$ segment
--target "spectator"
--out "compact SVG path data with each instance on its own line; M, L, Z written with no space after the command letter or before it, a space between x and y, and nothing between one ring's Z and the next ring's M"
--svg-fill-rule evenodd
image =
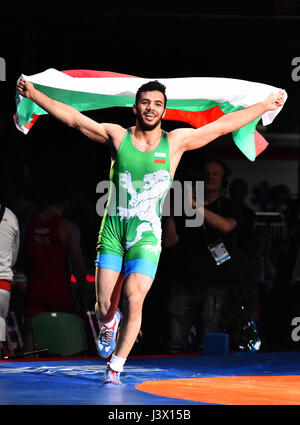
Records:
M6 340L6 320L9 309L11 284L13 279L13 267L16 261L19 248L19 228L18 221L15 215L12 211L1 204L0 213L0 357L1 355L1 343Z
M274 211L282 213L286 220L288 227L290 228L296 224L298 218L299 206L297 200L291 198L289 189L286 185L282 184L276 186L272 188L272 203L270 211Z
M225 295L232 278L231 271L231 258L233 251L233 237L238 221L231 201L222 194L227 185L228 170L225 164L218 160L205 162L204 171L204 222L202 226L197 228L184 226L184 217L167 217L164 239L165 245L173 248L174 263L179 265L174 271L168 302L168 326L166 338L166 348L168 353L183 353L189 351L189 337L191 329L194 325L196 336L194 351L201 352L203 348L203 335L208 332L218 332L222 330L220 326ZM225 254L222 260L219 255L220 250ZM225 251L222 247L221 243L225 246ZM193 202L195 206L195 196Z
M255 221L255 212L246 204L245 200L247 196L248 192L248 185L243 179L237 178L230 183L229 188L229 193L235 212L240 216L239 225L237 229L238 239L238 243L242 242L247 238L248 234L254 231Z
M244 234L244 238L240 240L239 249L237 253L237 260L234 264L234 274L235 278L227 294L226 309L224 312L224 325L226 330L230 335L231 350L237 351L252 351L261 348L261 343L264 344L266 332L265 324L266 312L266 308L274 282L276 275L276 270L271 260L270 253L270 240L266 232L263 228L262 230L256 230Z
M68 202L68 197L65 189L58 185L50 183L44 186L39 196L41 211L28 225L25 240L26 272L28 279L28 285L25 304L25 318L30 319L33 315L45 311L60 311L72 313L81 313L84 301L83 294L86 273L84 260L81 252L79 227L64 217L64 210ZM76 276L78 293L74 298L70 282L71 272ZM27 327L27 339L30 334Z

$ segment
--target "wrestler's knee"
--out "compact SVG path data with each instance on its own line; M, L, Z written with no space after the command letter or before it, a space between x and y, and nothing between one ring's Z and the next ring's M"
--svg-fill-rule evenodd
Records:
M127 305L129 311L133 313L139 313L142 309L143 304L146 296L152 284L152 280L150 277L142 275L139 273L132 273L129 278L124 288L123 297Z
M101 302L98 299L95 304L95 312L98 319L99 320L101 321L107 319L108 313L109 313L110 305L109 303Z

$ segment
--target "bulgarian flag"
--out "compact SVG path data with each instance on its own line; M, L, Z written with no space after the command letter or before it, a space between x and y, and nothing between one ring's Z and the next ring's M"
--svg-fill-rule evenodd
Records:
M166 86L167 108L164 119L169 120L183 121L197 128L209 123L230 112L245 108L263 100L272 93L279 92L278 88L265 84L236 79L222 78L190 77L186 78L155 78ZM33 83L38 90L55 99L72 106L80 111L84 111L116 107L132 107L135 101L135 95L139 87L143 84L154 79L142 78L134 76L105 71L77 70L59 71L51 68L41 73L29 76L22 75L24 79ZM247 158L252 161L268 146L267 141L256 131L256 127L261 118L264 126L271 123L283 107L279 107L274 111L267 112L261 117L238 130L233 133L234 142ZM25 134L30 130L40 115L48 113L30 100L16 93L16 111L14 118L17 128Z

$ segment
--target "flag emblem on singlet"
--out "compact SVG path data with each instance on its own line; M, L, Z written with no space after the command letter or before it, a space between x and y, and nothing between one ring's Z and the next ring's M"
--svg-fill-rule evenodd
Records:
M154 163L161 164L165 164L166 162L165 157L166 159L166 153L161 153L155 152L154 155Z

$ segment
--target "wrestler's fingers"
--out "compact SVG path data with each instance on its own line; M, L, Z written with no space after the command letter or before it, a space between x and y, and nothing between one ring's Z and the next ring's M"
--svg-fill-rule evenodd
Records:
M280 91L279 94L280 99L283 100L284 100L285 96L285 93L282 91Z
M18 85L25 86L26 83L24 79L22 78L24 77L21 77L18 82Z
M280 99L284 99L284 93L280 92L279 91L278 98Z
M283 105L284 101L283 97L277 97L275 100L275 105L278 107Z

